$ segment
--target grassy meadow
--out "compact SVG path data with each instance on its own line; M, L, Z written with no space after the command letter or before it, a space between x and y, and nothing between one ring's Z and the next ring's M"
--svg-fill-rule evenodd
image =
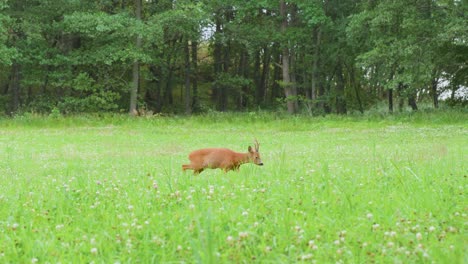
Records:
M194 117L171 117L131 118L124 116L80 117L21 117L0 120L0 263L340 263L468 263L467 231L468 209L466 194L468 167L468 116L464 113L422 113L382 117L284 117L261 113L217 114ZM197 176L182 172L181 165L187 163L189 151L205 147L226 147L245 153L255 136L258 140L264 166L242 165L239 172L224 173L220 170L207 170Z

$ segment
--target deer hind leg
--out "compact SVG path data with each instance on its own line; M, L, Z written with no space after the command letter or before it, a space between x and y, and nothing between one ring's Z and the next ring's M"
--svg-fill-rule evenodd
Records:
M184 172L189 169L193 169L192 165L190 164L184 164L183 166L182 164L182 169Z
M201 173L204 169L205 168L200 168L198 169L194 169L194 174L197 175Z
M184 164L183 166L182 164L182 169L185 173L186 170L194 170L194 174L198 174L202 172L205 168L194 167L192 164Z

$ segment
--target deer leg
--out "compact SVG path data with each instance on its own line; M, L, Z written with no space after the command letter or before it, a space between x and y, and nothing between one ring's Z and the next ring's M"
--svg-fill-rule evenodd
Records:
M205 168L200 168L198 169L194 169L194 175L197 175L201 173L204 169Z
M190 165L192 164L185 164L183 165L182 166L182 170L185 171L189 169L193 169L194 168Z

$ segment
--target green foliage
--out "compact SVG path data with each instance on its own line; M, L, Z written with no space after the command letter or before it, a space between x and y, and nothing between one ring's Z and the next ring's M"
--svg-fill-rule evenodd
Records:
M238 91L241 87L243 87L251 85L251 81L240 76L235 76L231 75L228 73L222 73L218 74L216 79L214 80L213 85L225 89L234 91Z
M208 107L221 102L236 101L223 110L258 108L274 109L276 102L284 102L286 86L282 85L281 56L285 48L291 56L289 70L293 88L297 87L297 98L310 112L321 113L363 111L388 96L388 90L394 90L393 96L400 100L416 98L418 103L437 96L444 89L456 90L468 86L467 1L444 0L440 1L419 0L413 1L292 0L286 2L287 29L282 30L279 0L246 1L242 0L218 0L142 1L142 20L135 18L135 1L58 0L54 1L22 0L0 0L0 107L8 113L30 111L49 112L56 106L63 112L119 111L128 108L132 67L136 61L139 65L139 88L138 101L152 112L178 112L195 102ZM220 97L216 90L221 88L228 92ZM436 83L448 82L446 89ZM178 89L187 85L190 89Z

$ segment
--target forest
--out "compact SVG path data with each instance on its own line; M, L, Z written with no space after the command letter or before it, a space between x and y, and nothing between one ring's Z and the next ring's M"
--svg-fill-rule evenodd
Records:
M4 116L27 112L38 113L59 112L65 114L107 112L138 114L165 113L189 114L210 111L283 111L289 113L329 114L362 113L378 104L384 104L387 112L400 111L406 107L417 111L421 101L438 109L440 93L447 93L446 105L466 105L467 97L456 97L457 92L468 87L468 0L462 0L248 0L0 0L0 111Z

